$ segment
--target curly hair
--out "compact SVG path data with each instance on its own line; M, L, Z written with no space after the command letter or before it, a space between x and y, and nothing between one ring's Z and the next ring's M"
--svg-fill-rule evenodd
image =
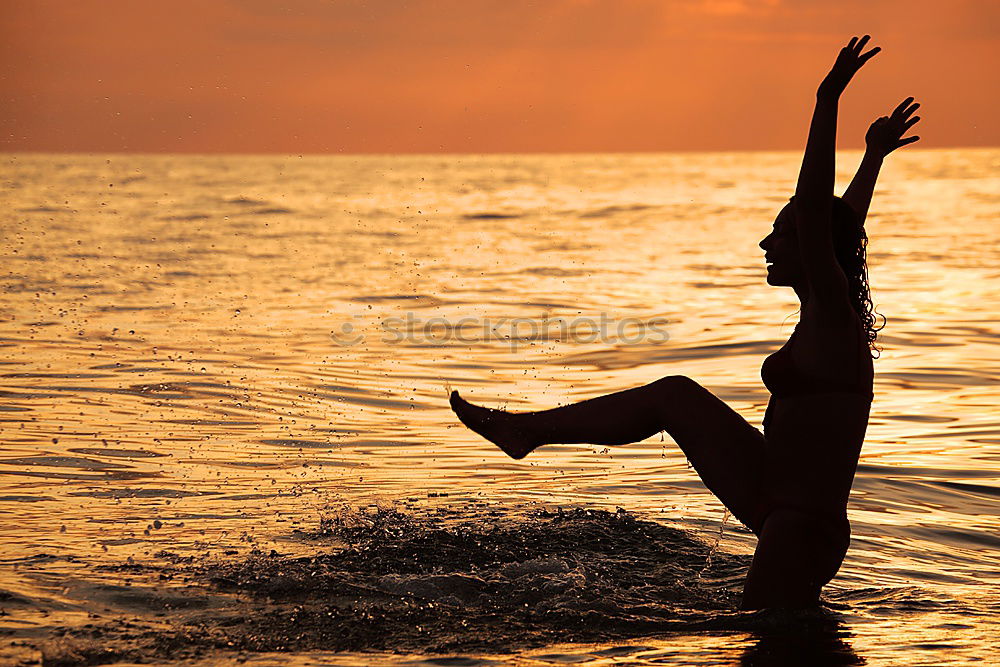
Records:
M882 349L875 345L877 334L885 325L885 317L876 311L872 300L868 282L867 251L868 238L859 215L848 203L836 195L833 199L832 216L832 223L835 254L839 264L847 277L850 300L863 325L873 357L877 358Z

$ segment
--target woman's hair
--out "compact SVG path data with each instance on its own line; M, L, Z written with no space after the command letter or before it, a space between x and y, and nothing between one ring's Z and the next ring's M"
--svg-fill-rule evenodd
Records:
M862 221L856 211L842 198L834 196L832 204L832 226L835 255L847 278L849 295L853 307L861 321L874 357L878 357L881 350L875 344L877 332L885 326L885 317L876 312L872 301L868 281L866 251L868 240ZM883 321L876 326L879 317Z

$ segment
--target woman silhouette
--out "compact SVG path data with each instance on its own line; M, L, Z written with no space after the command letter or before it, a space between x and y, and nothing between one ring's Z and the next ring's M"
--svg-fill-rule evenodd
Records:
M873 395L873 346L877 330L867 283L865 219L882 159L894 150L919 138L902 136L917 120L913 98L907 98L887 117L876 119L866 134L867 149L858 172L842 199L833 196L838 100L855 73L880 50L863 51L870 37L852 38L820 85L795 196L779 213L771 231L759 244L766 254L768 284L793 288L801 303L800 320L788 341L762 363L762 379L771 394L763 422L763 434L699 384L684 376L668 376L647 385L545 411L514 413L474 406L453 391L450 404L462 422L517 460L546 443L588 443L609 446L637 442L664 430L675 440L709 489L759 538L744 588L743 609L813 605L818 602L820 590L838 571L851 539L846 507L866 429Z

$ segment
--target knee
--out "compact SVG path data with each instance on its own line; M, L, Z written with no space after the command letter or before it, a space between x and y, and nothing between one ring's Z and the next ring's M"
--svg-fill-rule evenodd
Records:
M702 389L700 385L689 377L681 375L665 376L654 382L652 384L656 389L664 393L670 392L687 391Z
M847 547L837 544L823 518L810 513L789 508L776 508L767 514L744 590L743 609L811 606L818 602L821 589L837 573Z
M820 545L827 549L836 549L850 542L850 529L846 517L836 520L824 515L788 507L776 507L764 519L763 529L775 535L796 537L809 543Z
M813 537L815 529L812 518L803 512L797 510L784 508L774 508L764 519L758 539L770 549L781 554L780 559L788 561L785 568L796 568L806 562L816 561L817 555Z
M803 511L792 508L779 507L772 510L765 519L765 525L773 532L787 534L794 534L808 531L811 525L815 523L815 519L809 514Z

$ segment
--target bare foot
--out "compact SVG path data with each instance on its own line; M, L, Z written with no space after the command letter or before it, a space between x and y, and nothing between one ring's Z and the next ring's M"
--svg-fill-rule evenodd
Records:
M452 391L450 398L450 405L462 423L497 446L514 459L522 459L537 446L513 424L517 414L476 406L461 398L457 391Z

